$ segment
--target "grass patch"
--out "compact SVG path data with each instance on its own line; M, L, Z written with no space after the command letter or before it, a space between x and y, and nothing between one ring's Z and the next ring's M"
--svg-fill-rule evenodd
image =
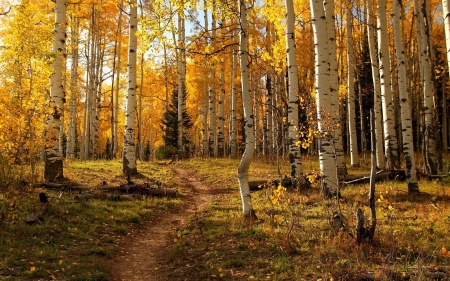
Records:
M331 215L338 209L336 201L323 199L318 185L313 185L309 190L293 191L284 190L276 203L268 198L274 190L267 189L252 193L252 204L260 221L253 224L244 223L241 212L241 204L236 176L239 160L221 159L206 160L192 159L176 164L186 168L192 169L216 188L227 187L236 191L222 196L205 212L200 213L194 218L184 235L179 235L171 257L174 268L170 276L192 280L331 280L358 280L376 278L380 280L409 279L434 280L436 276L445 280L450 277L450 254L445 253L450 247L450 239L448 235L450 206L450 187L447 179L440 181L430 181L423 179L418 183L422 194L412 196L407 194L406 182L377 182L376 190L377 228L373 243L358 245L354 236L356 208L362 208L367 218L370 213L368 206L368 184L348 186L342 189L342 198L339 203L347 226L345 230L334 230L330 222ZM258 159L253 162L250 171L250 179L269 179L279 177L273 160ZM315 163L306 163L304 173L315 173ZM369 173L367 168L349 169L350 174ZM281 175L288 174L289 167L281 166ZM433 275L437 269L440 275Z
M108 280L108 274L106 265L108 261L116 252L117 243L131 232L133 228L148 220L157 214L158 210L169 209L180 203L178 199L172 200L153 198L148 198L127 202L103 200L95 200L87 202L75 202L73 198L75 194L67 192L61 194L57 191L35 189L30 187L2 188L0 200L0 210L4 213L0 230L0 280L46 280L54 278L58 280ZM67 161L64 168L65 175L68 181L75 181L79 184L93 186L100 183L104 180L111 184L119 184L125 182L124 177L120 175L121 171L121 163L114 161L83 162ZM25 224L26 218L33 212L41 207L38 198L38 193L44 191L50 197L51 204L41 223L30 226ZM140 166L143 176L142 181L145 177L158 178L166 184L170 186L172 179L168 168L153 164L146 163ZM160 178L159 170L164 177ZM1 208L2 204L8 208Z

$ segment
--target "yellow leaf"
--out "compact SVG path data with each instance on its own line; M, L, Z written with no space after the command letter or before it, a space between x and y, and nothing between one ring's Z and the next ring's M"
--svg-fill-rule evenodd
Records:
M393 210L394 209L390 204L388 207L389 210Z
M63 260L59 260L58 263L60 266L63 262Z
M36 268L34 266L29 269L31 270L29 271L34 272Z

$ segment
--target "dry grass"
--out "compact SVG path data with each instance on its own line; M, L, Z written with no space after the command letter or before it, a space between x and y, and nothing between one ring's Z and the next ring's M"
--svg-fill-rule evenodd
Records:
M297 191L266 189L253 193L252 204L260 220L253 224L244 223L241 213L241 206L236 175L238 160L199 160L179 163L184 167L194 169L209 181L219 187L226 186L235 190L234 194L219 200L211 208L194 218L189 229L179 236L178 242L172 253L172 262L176 265L172 275L176 280L319 280L435 280L448 280L450 276L450 256L445 250L450 248L450 187L448 179L437 181L421 180L419 184L422 194L413 196L407 195L406 182L379 182L376 187L377 207L377 228L373 242L358 245L354 236L356 208L363 208L367 218L370 213L368 207L368 185L354 185L343 188L340 208L345 217L346 229L334 230L330 222L331 214L338 209L336 201L323 199L316 184L309 189ZM251 177L255 179L269 179L276 176L276 164L260 159L251 165ZM358 174L369 170L360 168L348 172ZM287 173L288 167L282 167L282 174ZM316 167L314 163L304 166Z

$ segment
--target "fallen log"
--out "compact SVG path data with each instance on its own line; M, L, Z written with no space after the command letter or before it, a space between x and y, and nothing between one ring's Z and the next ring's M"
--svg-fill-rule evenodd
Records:
M406 179L406 175L404 170L383 170L376 173L374 178L376 182L387 180L398 180L403 181ZM370 175L357 175L362 177L360 177L355 179L354 176L349 175L339 179L341 184L354 184L369 183L370 179Z

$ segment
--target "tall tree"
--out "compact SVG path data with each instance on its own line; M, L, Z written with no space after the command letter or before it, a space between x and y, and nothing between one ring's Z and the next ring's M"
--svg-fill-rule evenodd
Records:
M78 58L79 30L79 18L75 15L70 16L72 20L71 33L71 68L70 91L69 121L69 123L66 156L68 158L75 158L76 133L76 106L78 90Z
M126 122L124 135L123 168L123 173L128 176L134 175L137 173L136 160L135 131L136 105L136 63L137 59L136 55L137 49L137 38L136 34L137 28L137 9L136 0L130 0L129 3L130 9L129 32L129 43L128 66L128 73L129 77L127 98L126 115Z
M331 104L331 111L327 114L331 115L333 126L332 131L334 147L334 153L335 153L338 175L346 175L347 171L343 147L341 123L341 118L338 91L339 86L338 83L338 71L336 57L335 19L334 10L334 0L325 0L323 3L325 15L327 36L326 47L328 52L329 76L329 101Z
M55 26L53 52L54 52L55 56L52 66L54 71L50 77L50 104L53 112L48 116L46 132L46 144L45 148L46 156L44 172L44 179L47 181L54 181L55 179L63 177L63 156L59 150L59 134L61 126L61 118L64 113L64 105L63 105L65 96L62 76L63 68L63 62L65 55L66 25L66 0L56 0L55 13Z
M409 90L407 84L407 79L405 62L404 49L400 25L402 4L400 0L394 0L394 7L393 21L394 31L394 36L397 61L399 96L401 108L401 117L403 145L403 150L406 170L405 168L408 186L408 192L411 193L418 192L419 190L415 164L414 144L413 139L412 131L411 110L409 102Z
M375 27L373 17L374 19L373 5L372 0L367 0L367 15L366 19L367 27L368 41L372 70L372 74L374 89L373 88L374 112L374 120L375 118L374 132L378 141L376 143L376 148L375 150L377 166L378 169L384 169L385 165L385 158L383 152L383 148L382 135L383 131L382 118L381 95L381 87L380 82L379 67L375 45L375 33L374 31Z
M348 7L346 13L346 30L347 48L347 52L348 82L347 80L348 86L347 109L348 109L348 121L350 145L350 154L351 166L355 167L359 167L358 149L356 131L356 124L355 103L354 86L355 88L354 79L354 70L355 64L353 36L353 21L352 23L353 16L351 13L351 9L352 8ZM361 148L364 150L364 147Z
M387 169L395 169L399 167L398 158L397 138L394 126L395 126L394 108L391 88L390 61L388 45L388 40L386 12L386 0L377 0L377 9L378 15L377 19L378 37L378 54L380 74L381 95L382 103L385 147L385 155L387 162Z
M423 139L423 149L424 167L426 172L432 174L437 174L438 167L436 149L437 151L436 142L435 110L434 97L434 85L432 77L431 54L431 43L429 42L428 35L431 31L426 10L427 8L427 0L420 1L414 0L414 10L418 34L417 35L419 58L420 74L422 79L423 103L422 109L424 118Z
M320 169L322 176L322 192L325 197L330 197L337 194L338 189L337 166L335 155L334 140L330 132L334 130L334 126L331 118L332 112L329 79L329 55L326 46L327 36L325 12L322 3L318 0L311 0L311 16L313 24L315 49L316 79L315 84L317 112L319 138L319 155Z
M184 1L181 2L181 7L179 7L178 18L178 49L177 53L178 75L178 112L179 110L178 119L178 139L177 144L179 151L184 151L185 149L183 145L183 136L184 130L183 125L182 112L184 112L185 106L186 79L186 63L185 40L185 26L184 5Z
M289 139L288 143L289 147L289 156L291 176L297 180L298 180L298 184L303 185L306 183L306 179L304 178L303 173L301 158L298 129L299 125L299 101L298 70L296 58L295 33L295 21L293 0L285 0L286 16L286 36L288 77L289 81L288 89L289 93L288 112Z
M242 203L244 217L251 219L256 217L251 202L251 197L248 180L249 176L249 170L251 162L252 161L255 148L254 144L255 142L253 130L254 117L252 111L251 91L249 79L248 58L248 34L247 13L247 9L245 4L245 0L238 0L239 12L240 47L239 56L240 54L241 77L242 96L244 112L245 149L240 163L238 169L238 178Z

